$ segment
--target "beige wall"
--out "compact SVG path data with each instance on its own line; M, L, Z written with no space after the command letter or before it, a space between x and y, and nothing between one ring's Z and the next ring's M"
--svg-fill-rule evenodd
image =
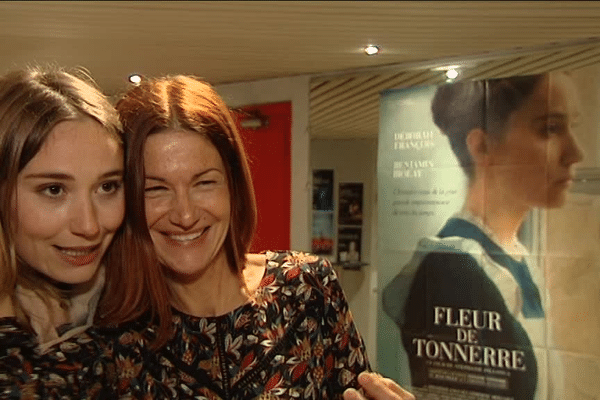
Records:
M347 298L357 326L367 346L367 352L372 366L376 367L376 331L377 299L376 286L377 282L376 241L376 195L377 191L376 182L376 175L377 139L359 139L355 140L312 140L310 148L310 169L334 169L334 215L337 222L339 182L362 182L364 186L362 238L362 253L361 260L369 264L358 271L336 269ZM338 253L334 248L334 255Z
M571 193L565 206L559 209L547 210L543 216L541 256L546 272L546 304L550 346L559 350L556 354L558 364L549 366L561 376L556 377L565 387L565 395L578 399L593 399L600 393L600 180L590 184L598 187L598 194ZM581 95L582 119L576 133L580 145L585 153L585 158L579 166L583 168L599 168L600 161L600 67L596 66L574 71L573 75Z

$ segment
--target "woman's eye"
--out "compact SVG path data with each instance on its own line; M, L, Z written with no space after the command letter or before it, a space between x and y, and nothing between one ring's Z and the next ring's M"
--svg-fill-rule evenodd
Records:
M197 185L201 186L205 186L214 184L217 182L214 180L202 180L198 182Z
M544 127L544 133L548 135L554 134L558 134L565 131L566 129L566 124L562 122L547 122Z
M166 190L166 187L162 186L149 186L144 189L146 193L150 193L157 192L164 190Z
M41 193L49 197L53 197L53 198L61 196L64 192L64 188L60 185L56 184L51 184L53 185L48 185L44 187L41 189Z
M122 186L122 181L118 180L114 180L112 181L108 181L101 184L101 189L104 193L108 193L108 194L117 192Z

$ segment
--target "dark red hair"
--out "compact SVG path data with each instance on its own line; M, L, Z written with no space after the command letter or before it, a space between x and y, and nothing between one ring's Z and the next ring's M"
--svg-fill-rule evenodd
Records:
M185 76L172 76L145 81L129 90L118 103L116 107L123 125L126 155L125 168L126 218L122 232L117 236L109 254L106 291L102 301L99 321L111 324L125 322L149 311L160 321L157 343L161 344L170 337L171 315L169 288L156 254L146 223L144 197L145 183L144 160L144 146L149 135L172 129L195 132L209 139L218 151L226 168L232 209L229 230L224 244L229 264L241 280L247 252L255 231L257 218L255 200L251 177L241 140L229 108L209 84L193 77Z

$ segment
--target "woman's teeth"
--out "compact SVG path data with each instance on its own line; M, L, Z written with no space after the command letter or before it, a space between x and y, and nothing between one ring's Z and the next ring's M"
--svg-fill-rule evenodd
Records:
M198 238L204 233L204 229L200 232L192 233L193 234L179 235L170 235L169 237L174 240L181 242L184 242L193 240Z
M95 250L97 246L95 246L85 249L77 249L59 248L60 251L66 255L72 257L79 257L84 256L89 254Z
M88 247L70 248L66 248L55 246L59 251L59 254L63 260L74 266L80 266L89 265L93 263L100 255L100 251L101 245L99 244L97 245Z

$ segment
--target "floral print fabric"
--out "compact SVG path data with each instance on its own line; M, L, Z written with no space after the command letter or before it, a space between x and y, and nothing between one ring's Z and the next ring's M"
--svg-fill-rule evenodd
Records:
M364 344L356 329L335 273L329 262L316 256L295 252L267 252L267 266L259 288L248 303L229 313L218 317L201 318L174 311L175 336L158 351L150 351L145 345L154 331L143 321L136 321L109 334L106 330L90 330L87 334L64 343L73 343L85 337L85 346L76 344L83 356L96 354L95 367L77 371L68 371L77 360L69 360L64 369L57 368L50 363L58 357L58 351L47 354L40 359L34 359L33 368L39 370L45 368L67 381L75 382L76 393L68 393L69 385L60 386L66 396L96 398L112 395L127 398L260 399L340 399L346 387L357 387L356 376L369 367ZM3 340L0 355L0 384L6 394L9 386L17 399L18 385L10 382L11 376L4 376L7 352L19 352L27 343L12 343L7 350ZM32 369L27 357L15 357L10 358L12 371ZM48 390L46 381L35 383L37 392ZM20 385L36 380L30 374L28 379L21 379ZM8 333L0 325L0 338ZM99 382L105 392L94 391Z
M349 386L356 386L356 376L368 367L364 344L355 327L340 285L329 262L319 257L294 252L282 253L267 252L267 269L259 288L249 303L226 315L210 318L199 318L179 313L175 313L176 336L160 352L160 361L172 377L177 377L193 393L207 399L293 398L298 399L323 399L340 398L343 390Z
M120 352L117 337L99 336L92 331L80 334L52 347L47 354L38 354L37 349L37 342L34 335L19 326L14 318L2 318L0 322L0 399L112 399L116 397L120 382L129 384L128 380L119 375L127 372L121 365L123 359L116 353ZM127 346L128 359L132 364L142 365L141 358L135 358L135 354L142 354L136 346ZM135 385L131 385L131 390L128 386L127 391L135 390Z

